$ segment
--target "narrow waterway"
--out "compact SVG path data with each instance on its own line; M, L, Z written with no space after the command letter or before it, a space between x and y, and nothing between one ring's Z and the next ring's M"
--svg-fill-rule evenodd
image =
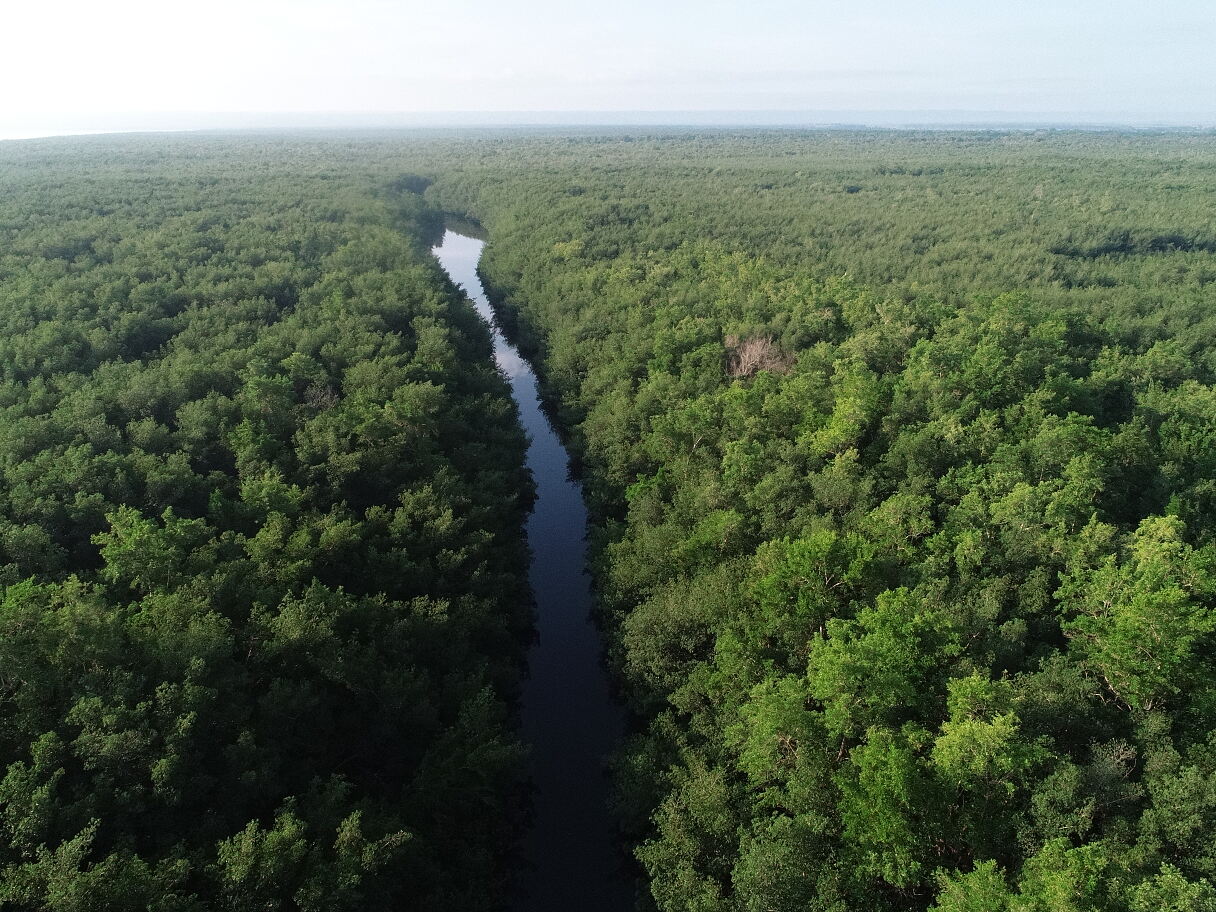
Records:
M625 728L624 713L612 698L606 673L601 664L602 643L590 617L591 591L586 569L587 516L580 486L570 478L568 456L540 406L535 375L529 365L499 331L476 270L484 242L448 230L433 252L454 282L462 287L493 330L495 360L508 378L530 441L526 460L537 486L537 501L526 528L532 555L529 577L536 600L538 640L529 653L529 675L522 694L522 735L533 747L532 773L535 785L535 818L524 850L532 869L522 878L527 894L518 905L519 912L629 912L633 905L632 889L621 871L607 805L608 790L602 761L618 744Z

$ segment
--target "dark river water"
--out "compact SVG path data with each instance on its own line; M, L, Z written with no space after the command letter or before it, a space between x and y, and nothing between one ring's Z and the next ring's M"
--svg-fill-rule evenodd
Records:
M537 501L526 528L532 555L529 577L536 598L538 639L528 655L529 675L522 693L522 735L533 747L532 773L535 786L535 819L524 850L533 868L522 878L527 896L515 906L523 912L628 912L633 907L632 887L622 873L608 810L604 757L618 745L626 727L623 709L612 699L607 675L601 664L602 642L590 617L591 591L586 569L587 516L580 486L569 477L568 456L540 406L533 369L498 330L476 269L484 243L448 230L434 253L453 281L462 287L492 328L495 360L508 378L530 441L526 460L537 486Z

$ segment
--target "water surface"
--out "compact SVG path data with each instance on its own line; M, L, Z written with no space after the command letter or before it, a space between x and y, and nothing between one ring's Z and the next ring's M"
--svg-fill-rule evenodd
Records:
M625 729L624 712L612 698L607 675L601 663L602 643L590 616L591 590L586 568L587 515L580 486L569 477L569 458L540 406L535 375L529 365L499 331L476 269L484 242L448 230L434 253L451 278L467 292L480 314L492 327L495 359L508 379L530 442L526 460L537 486L537 500L526 529L532 556L529 577L536 601L538 640L528 655L529 675L522 693L522 735L533 747L532 771L535 784L535 818L525 848L533 870L522 878L528 894L517 906L523 912L629 912L633 905L632 888L622 873L607 804L608 790L602 761L619 743Z

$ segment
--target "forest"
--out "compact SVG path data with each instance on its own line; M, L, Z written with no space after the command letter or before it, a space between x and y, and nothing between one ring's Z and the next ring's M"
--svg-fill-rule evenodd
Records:
M508 905L512 845L527 798L512 711L531 625L521 527L532 497L518 424L481 324L425 254L446 214L476 220L490 239L480 269L502 323L535 365L553 416L574 455L592 516L593 577L608 663L635 728L611 763L621 838L639 877L639 908L669 912L1050 912L1216 911L1216 147L1214 133L549 129L332 135L98 138L19 143L0 148L0 448L0 651L0 899L19 909L499 908Z
M488 330L426 252L439 223L406 181L375 185L249 148L194 157L149 146L117 151L102 143L2 167L0 213L0 907L49 910L490 909L506 889L523 785L523 750L511 721L531 620L521 528L531 497L522 432L504 380L492 367Z

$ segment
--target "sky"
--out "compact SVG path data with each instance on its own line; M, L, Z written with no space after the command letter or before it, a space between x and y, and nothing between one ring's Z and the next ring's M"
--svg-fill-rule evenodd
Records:
M208 0L202 4L161 0L0 0L0 136L163 126L169 128L375 122L384 114L409 115L419 122L493 121L561 119L554 112L581 112L572 119L610 121L624 112L662 113L733 112L745 121L764 111L812 121L883 111L929 120L959 117L1216 124L1216 4L1213 0L1010 0L600 0Z

